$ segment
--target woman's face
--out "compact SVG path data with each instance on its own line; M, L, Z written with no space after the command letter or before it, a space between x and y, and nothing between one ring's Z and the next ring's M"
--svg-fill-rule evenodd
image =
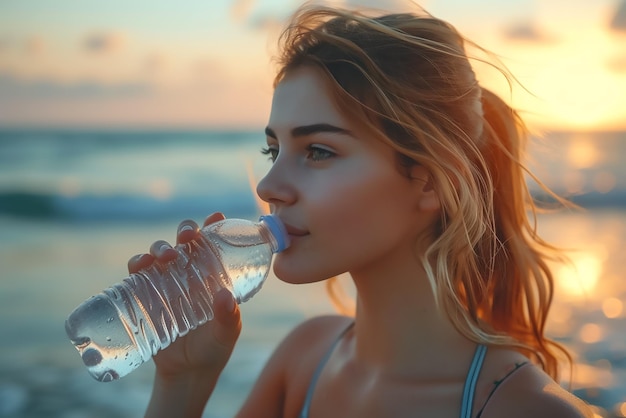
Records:
M290 72L275 89L270 117L267 129L267 151L273 161L271 169L258 185L257 193L286 224L291 236L292 246L275 257L274 270L279 279L293 283L308 283L322 280L348 271L352 273L370 270L378 263L388 262L398 255L413 251L417 234L425 228L427 223L420 207L419 200L425 183L424 179L411 179L400 173L393 149L351 125L336 109L328 94L323 80L314 69L303 67Z

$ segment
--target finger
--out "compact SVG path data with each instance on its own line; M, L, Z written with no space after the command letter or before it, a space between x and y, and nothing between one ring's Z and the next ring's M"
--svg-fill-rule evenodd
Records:
M161 262L167 262L173 260L178 256L178 252L167 242L163 240L155 241L150 248L150 252L152 256Z
M219 211L208 216L207 217L204 222L203 226L207 226L208 225L222 220L226 218L225 217L224 214L220 213Z
M215 325L213 329L214 337L219 344L229 349L232 349L241 331L241 322L240 311L238 306L230 291L224 288L216 293L214 299L214 303Z
M192 220L185 220L180 223L178 228L176 240L177 244L184 244L189 242L197 238L197 233L198 235L199 228L196 222Z
M149 267L154 261L154 257L149 254L139 254L134 256L129 259L128 264L128 269L129 273L136 273L140 270Z

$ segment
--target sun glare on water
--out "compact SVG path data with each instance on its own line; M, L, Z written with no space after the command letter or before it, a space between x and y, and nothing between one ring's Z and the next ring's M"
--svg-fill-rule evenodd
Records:
M571 262L563 265L555 271L555 276L557 284L567 295L575 297L589 297L594 291L602 274L603 266L603 261L601 255L590 252L586 252L577 254L571 257Z

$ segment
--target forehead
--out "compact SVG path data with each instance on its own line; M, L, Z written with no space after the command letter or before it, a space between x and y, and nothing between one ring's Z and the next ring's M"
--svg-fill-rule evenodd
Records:
M347 128L347 121L337 109L330 96L328 87L318 71L309 67L302 67L289 72L275 88L272 103L272 107L269 122L269 127L276 129L320 123L328 123Z

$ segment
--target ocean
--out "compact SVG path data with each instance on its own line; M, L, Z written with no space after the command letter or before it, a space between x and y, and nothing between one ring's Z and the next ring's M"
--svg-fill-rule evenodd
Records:
M189 217L200 222L211 212L222 211L229 217L256 219L260 213L252 186L270 166L268 160L258 152L264 144L263 131L120 130L0 129L0 324L0 417L141 417L149 398L154 369L151 361L115 383L99 383L90 377L64 332L64 319L81 301L125 277L128 257L145 251L155 239L174 239L178 222ZM571 377L573 392L597 407L598 416L611 417L626 416L626 284L621 261L626 260L626 175L623 163L626 152L626 132L583 133L555 131L531 142L532 169L557 192L568 195L583 208L539 216L539 228L550 242L570 248L571 266L555 266L557 295L547 333L570 348L577 364ZM262 291L242 307L244 332L203 416L212 418L233 416L274 347L293 326L312 315L333 312L322 285L290 286L270 276Z

